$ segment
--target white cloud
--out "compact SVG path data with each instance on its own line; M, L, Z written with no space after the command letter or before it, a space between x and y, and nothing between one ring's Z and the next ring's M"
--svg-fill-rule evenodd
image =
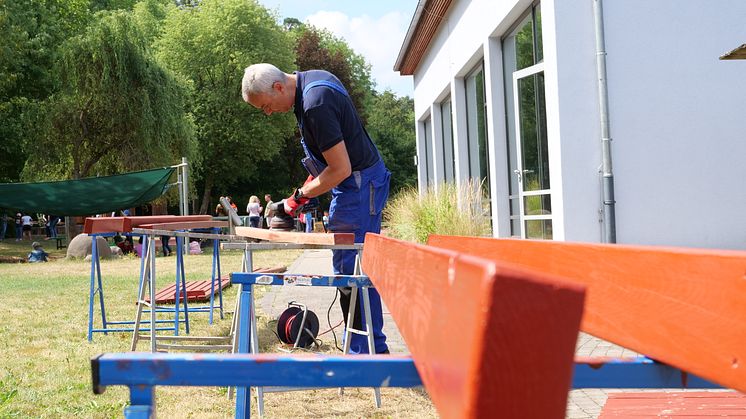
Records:
M366 15L351 17L341 12L335 11L319 11L306 17L306 22L320 28L325 28L346 41L355 52L362 55L371 65L372 75L377 85L377 90L382 91L389 88L399 95L407 95L412 96L413 89L411 76L400 76L393 68L409 24L410 17L398 12L390 12L378 18L372 18Z

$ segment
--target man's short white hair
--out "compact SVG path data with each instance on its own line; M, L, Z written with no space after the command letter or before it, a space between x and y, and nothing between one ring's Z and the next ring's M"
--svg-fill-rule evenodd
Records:
M280 82L284 84L286 80L286 74L273 65L268 63L258 63L250 66L245 69L245 73L242 82L242 94L244 101L248 102L249 96L251 94L268 93L272 91L272 87L275 82Z

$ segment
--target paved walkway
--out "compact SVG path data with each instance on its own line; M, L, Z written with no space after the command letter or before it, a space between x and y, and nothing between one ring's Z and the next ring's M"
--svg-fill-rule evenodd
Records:
M302 303L317 314L321 324L320 328L322 332L328 329L327 314L335 296L336 288L319 287L278 286L272 287L258 302L257 307L264 314L276 319L287 306L288 302L294 301ZM566 417L570 419L591 419L599 416L606 401L609 390L593 389L571 390ZM332 275L331 250L306 250L288 269L289 273ZM576 354L580 356L604 356L617 357L638 355L633 352L583 333L581 333L578 340ZM384 330L391 353L409 353L396 325L384 304ZM337 325L342 320L342 314L337 300L329 313L331 326ZM333 339L330 333L320 337L328 344L333 345ZM335 329L340 348L343 326Z
M336 288L328 287L274 286L258 301L257 306L260 311L271 318L276 319L288 307L288 303L294 301L305 305L319 317L321 333L333 326L338 325L343 319L342 313L338 298L335 302ZM295 273L323 275L333 275L331 250L306 250L288 269L287 273ZM387 337L387 343L391 353L409 353L394 321L384 304L383 308L384 318L384 332ZM342 335L345 328L341 325L335 329L338 345L342 348ZM331 332L319 337L327 344L334 345L334 341ZM329 321L326 319L329 312Z

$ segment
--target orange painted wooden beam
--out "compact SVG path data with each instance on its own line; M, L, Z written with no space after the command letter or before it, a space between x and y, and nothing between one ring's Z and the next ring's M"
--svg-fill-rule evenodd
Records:
M226 221L190 221L186 222L171 222L151 224L144 224L137 226L140 228L158 230L168 230L172 231L181 230L185 230L203 228L216 228L229 227L229 223Z
M728 387L746 392L746 252L643 246L613 245L467 237L430 236L429 245L486 258L565 277L589 287L582 327L586 332Z
M155 216L114 217L90 217L86 218L84 226L84 233L89 234L98 233L121 232L131 232L132 228L145 224L163 223L172 222L205 221L213 220L210 215L193 215L185 216L163 215Z
M734 392L709 392L659 392L611 393L599 417L601 419L628 418L632 417L643 418L658 418L662 417L671 418L702 418L719 417L742 418L746 417L746 394Z
M441 418L509 417L536 418L564 418L573 365L573 358L584 298L584 288L551 275L538 273L473 256L397 240L370 233L366 236L362 265L384 300L405 340L424 384Z
M273 242L304 244L331 245L350 245L354 244L354 233L312 233L290 232L263 229L248 227L235 227L235 234L239 236L265 240Z

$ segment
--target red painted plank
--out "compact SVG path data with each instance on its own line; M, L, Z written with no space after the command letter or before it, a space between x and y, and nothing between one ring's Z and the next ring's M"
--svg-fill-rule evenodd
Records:
M117 217L90 217L86 218L84 226L84 233L88 234L114 232L131 232L132 228L145 224L198 221L212 221L211 215L196 215L184 216L162 215L156 216Z
M564 418L573 364L573 358L584 298L584 287L571 284L556 277L450 251L396 240L373 234L367 234L363 256L363 270L371 279L391 312L410 350L419 373L440 415L446 418L506 417L537 418Z
M203 280L199 281L186 281L186 289L187 301L190 302L194 301L196 302L209 300L210 296L210 280ZM156 292L156 304L171 304L175 303L175 284L172 284ZM226 277L221 279L220 284L221 289L224 289L231 285L230 279ZM215 287L215 292L219 291L217 283ZM184 295L184 290L182 290L181 297L182 299ZM149 301L149 297L146 297L146 301Z
M637 393L610 393L599 418L640 417L695 417L699 418L706 417L746 417L746 395L735 392L641 392Z
M663 247L612 245L467 237L431 236L428 244L498 261L506 261L524 267L569 278L588 287L588 295L582 326L584 331L681 369L734 389L746 392L746 252Z

